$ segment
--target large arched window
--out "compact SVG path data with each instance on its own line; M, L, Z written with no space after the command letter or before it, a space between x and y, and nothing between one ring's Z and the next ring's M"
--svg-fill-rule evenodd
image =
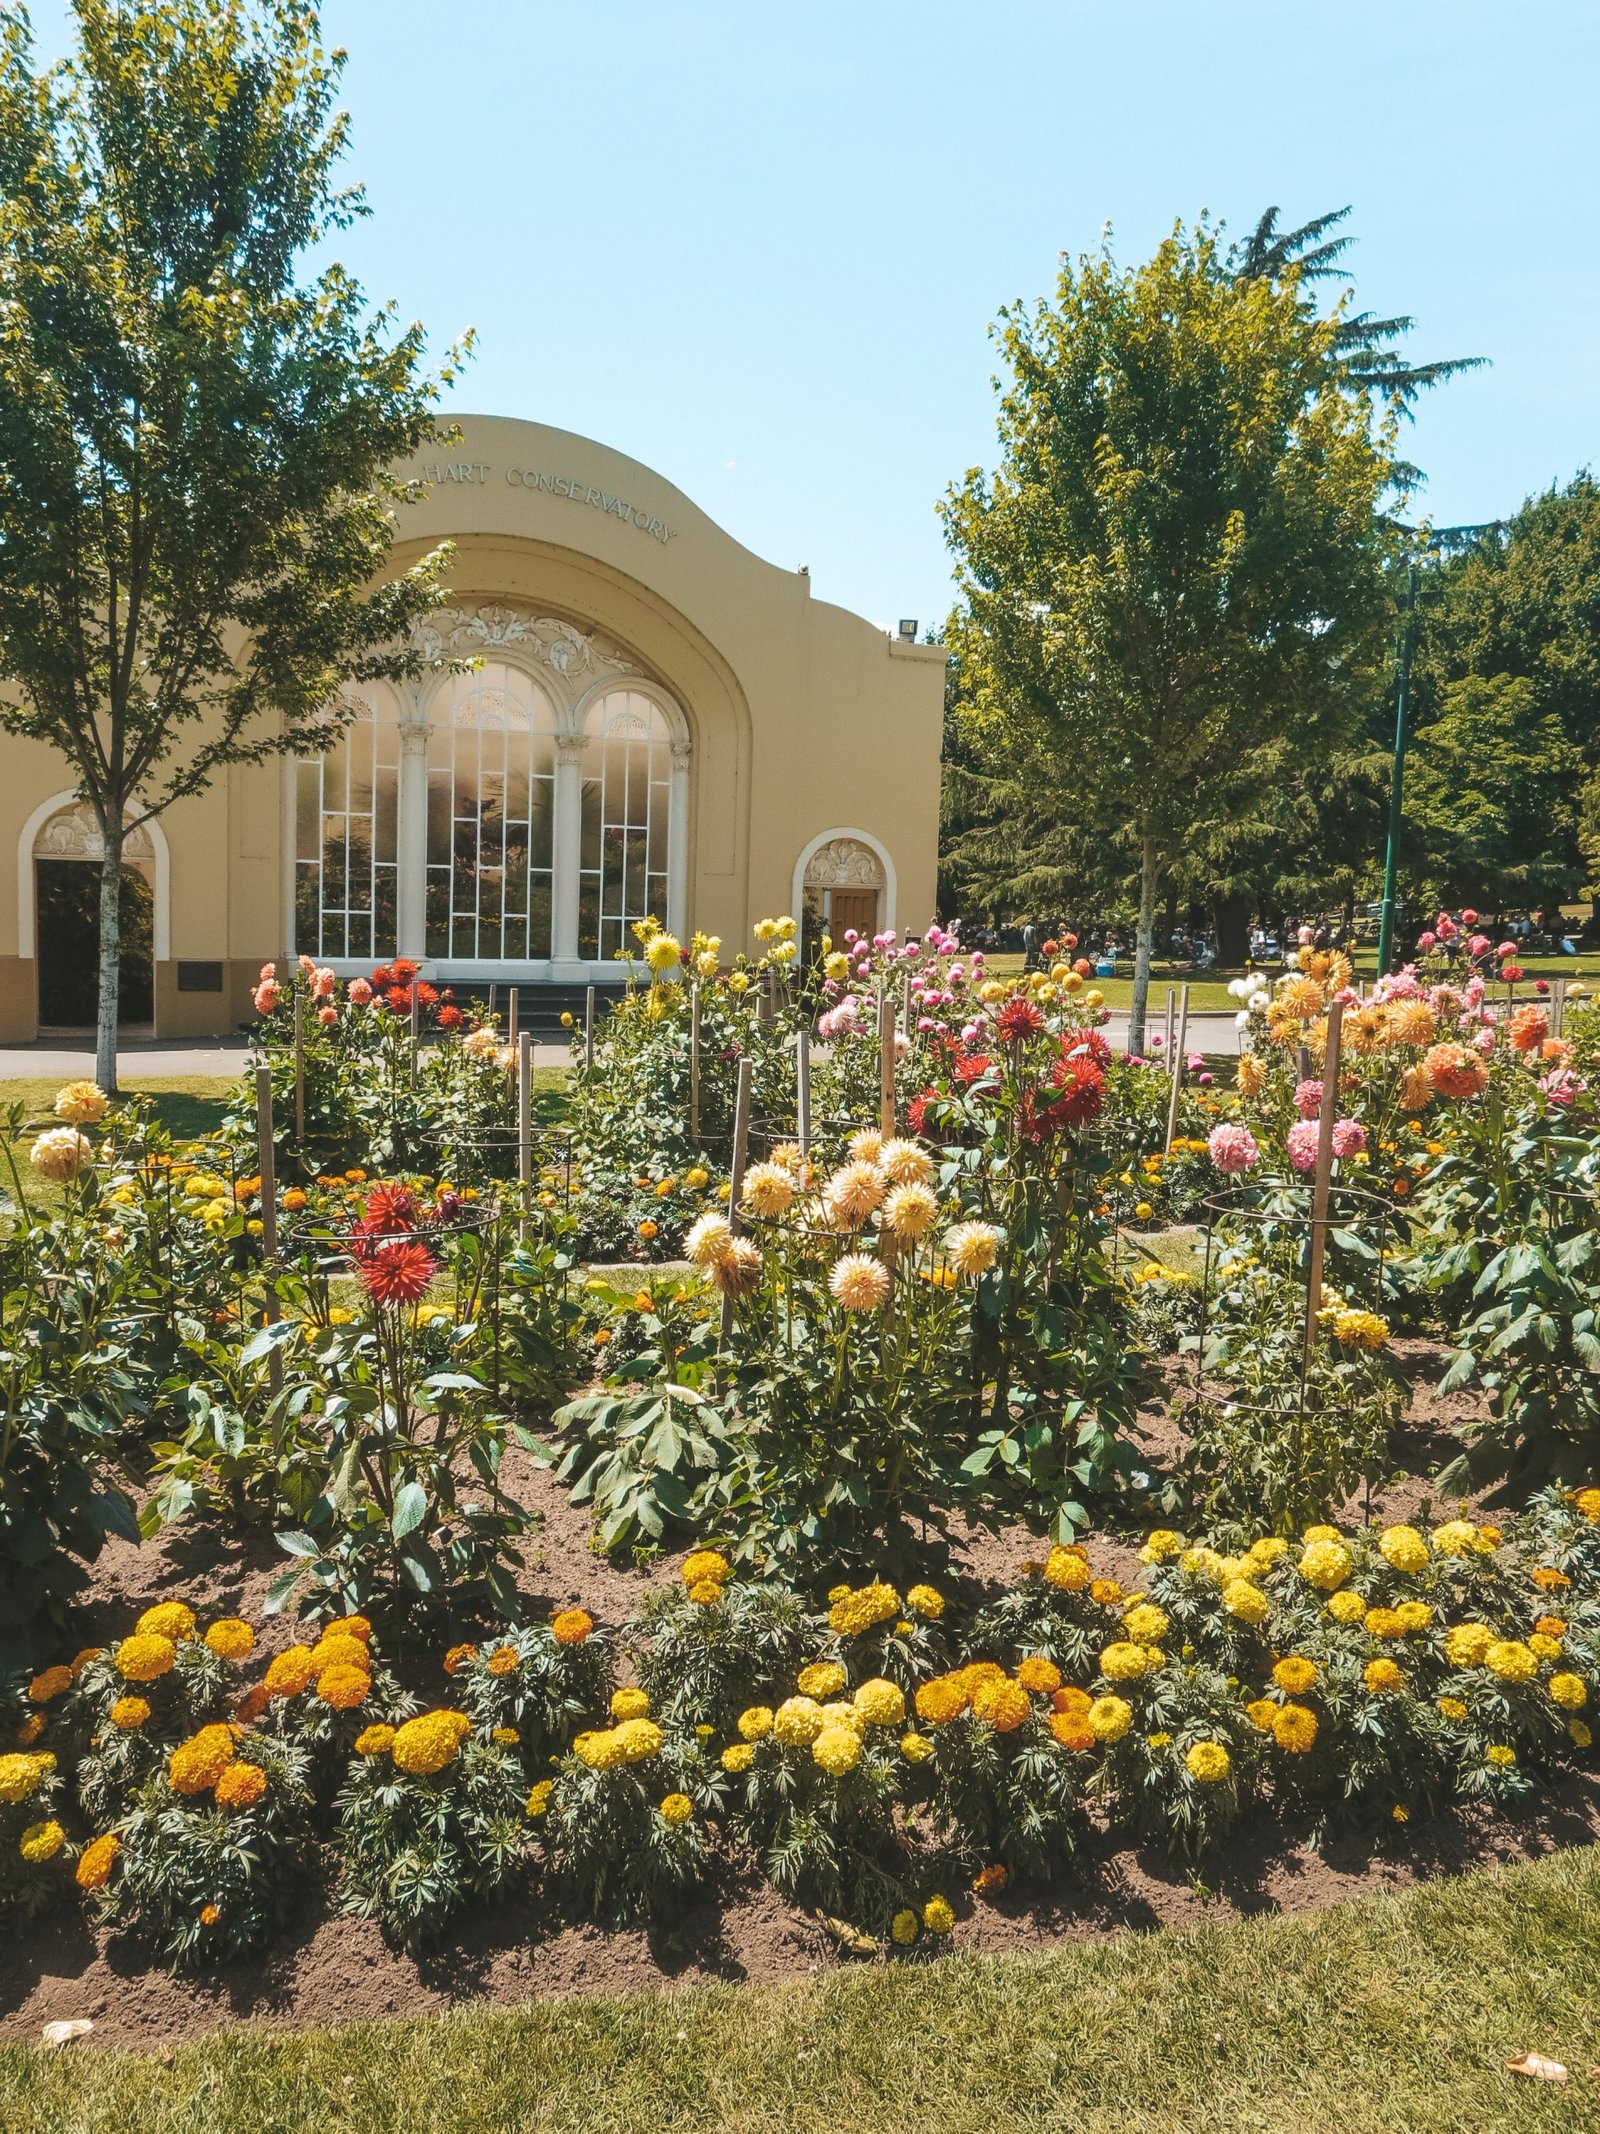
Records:
M501 663L487 662L476 672L451 677L432 699L427 762L426 896L425 951L429 959L515 961L546 959L551 953L554 786L554 716L549 698L530 677Z
M577 953L587 961L607 959L629 941L632 925L648 915L666 924L668 905L668 846L672 775L672 731L661 707L635 688L608 691L590 706L585 717L581 773L581 823Z
M351 693L358 710L344 734L323 756L296 762L295 935L297 951L323 959L377 959L395 954L397 914L399 734L393 699L380 685Z

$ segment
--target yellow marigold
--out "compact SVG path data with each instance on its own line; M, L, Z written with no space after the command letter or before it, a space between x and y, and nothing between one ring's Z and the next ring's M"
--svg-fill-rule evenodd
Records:
M1429 1550L1425 1538L1414 1526L1396 1525L1385 1529L1379 1538L1379 1550L1393 1568L1412 1576L1425 1569L1429 1561Z
M232 1810L245 1810L257 1804L266 1794L268 1782L265 1769L253 1763L237 1760L221 1773L215 1785L215 1799L219 1807Z
M388 1753L392 1748L396 1732L395 1727L382 1723L376 1723L366 1727L357 1735L354 1745L355 1752L364 1757Z
M918 1938L920 1923L916 1912L908 1908L895 1913L891 1925L891 1938L897 1946L911 1946Z
M192 1738L174 1748L169 1759L168 1772L172 1786L179 1793L190 1795L213 1789L229 1764L235 1760L235 1729L226 1723L203 1726Z
M1398 1619L1403 1633L1411 1634L1426 1628L1432 1622L1433 1610L1429 1604L1415 1600L1408 1600L1400 1603L1394 1611Z
M1260 1537L1251 1544L1242 1561L1242 1569L1249 1577L1258 1577L1288 1553L1288 1542L1279 1536Z
M747 1771L754 1761L755 1750L753 1744L745 1741L731 1745L723 1750L721 1757L722 1768L729 1773L738 1774Z
M1063 1591L1081 1591L1092 1583L1086 1552L1076 1545L1058 1545L1051 1548L1043 1572L1045 1581Z
M1363 1679L1368 1690L1376 1694L1401 1692L1405 1684L1399 1666L1389 1658L1378 1658L1367 1664L1363 1671Z
M691 1585L687 1589L689 1599L698 1606L705 1607L713 1606L724 1598L724 1587L721 1582L711 1579L703 1579Z
M1352 1588L1334 1592L1327 1604L1327 1613L1339 1622L1349 1624L1363 1620L1366 1612L1366 1602L1364 1596Z
M325 1626L323 1636L330 1637L340 1635L353 1638L364 1644L370 1644L373 1634L371 1622L365 1615L352 1614L341 1618L332 1620Z
M802 1669L797 1678L797 1687L804 1696L821 1701L835 1695L845 1687L847 1679L845 1668L836 1662L815 1662Z
M1280 1706L1272 1698L1260 1698L1247 1703L1246 1712L1252 1724L1259 1730L1265 1732L1271 1732Z
M807 1747L816 1740L824 1725L824 1718L820 1705L812 1698L800 1694L785 1700L774 1713L772 1727L773 1735L786 1747Z
M1108 1695L1094 1700L1087 1715L1087 1725L1096 1740L1104 1744L1114 1743L1125 1736L1132 1722L1132 1707L1120 1696Z
M367 1675L371 1673L372 1659L369 1649L364 1643L346 1635L329 1631L324 1633L312 1651L312 1667L314 1673L320 1675L325 1669L335 1666L349 1667Z
M609 1707L611 1717L618 1721L647 1718L650 1711L650 1700L648 1694L640 1687L628 1686L619 1689L612 1694Z
M63 1694L70 1688L73 1678L71 1668L65 1665L58 1665L45 1670L31 1680L28 1686L28 1698L36 1705L48 1703Z
M503 1725L494 1728L491 1733L491 1740L502 1747L514 1747L520 1745L521 1737L519 1730L515 1726Z
M1238 1568L1218 1552L1208 1547L1201 1546L1185 1549L1179 1565L1186 1575L1205 1578L1219 1587L1226 1584Z
M1340 1542L1319 1539L1308 1543L1301 1556L1299 1567L1301 1576L1309 1583L1327 1591L1334 1591L1350 1576L1351 1560L1348 1550Z
M76 1865L75 1876L78 1885L85 1890L97 1890L103 1887L109 1878L120 1848L119 1840L113 1833L106 1833L89 1841L80 1854Z
M829 1608L829 1627L840 1636L856 1636L901 1613L900 1597L893 1587L879 1581L861 1588L849 1590Z
M471 1730L469 1721L461 1714L451 1711L433 1711L405 1721L396 1731L390 1751L395 1766L407 1775L421 1777L436 1775L452 1761Z
M289 1647L269 1663L263 1682L270 1697L290 1697L300 1694L310 1682L315 1671L312 1650L303 1644L296 1644Z
M32 1823L24 1829L19 1844L20 1856L30 1864L42 1864L55 1857L63 1845L65 1833L61 1824L52 1819Z
M1305 1753L1311 1748L1316 1738L1318 1723L1315 1714L1304 1706L1292 1702L1278 1707L1272 1722L1272 1732L1279 1747L1290 1753Z
M575 1607L560 1611L553 1619L551 1627L553 1637L558 1644L570 1645L582 1643L591 1635L594 1629L593 1619L584 1609Z
M856 1767L861 1760L862 1746L859 1734L849 1726L830 1724L823 1727L811 1745L813 1759L832 1776L840 1777Z
M1232 1581L1223 1589L1223 1604L1229 1614L1251 1626L1258 1626L1265 1620L1269 1610L1268 1598L1256 1585L1247 1579L1240 1578Z
M1133 1606L1123 1616L1123 1627L1129 1638L1144 1645L1155 1644L1166 1635L1170 1621L1164 1610L1148 1602Z
M1593 1736L1591 1727L1581 1720L1573 1719L1568 1722L1567 1732L1574 1745L1581 1750L1586 1750L1592 1746Z
M955 1922L953 1910L946 1899L941 1896L934 1896L923 1907L922 1924L931 1933L942 1936L952 1931Z
M136 1622L134 1633L164 1637L177 1643L193 1637L196 1631L196 1618L193 1610L182 1601L167 1601L154 1605L143 1612Z
M1147 1671L1149 1663L1145 1646L1127 1641L1115 1641L1101 1652L1099 1666L1100 1673L1108 1680L1134 1680Z
M1485 1751L1488 1763L1499 1768L1509 1768L1514 1766L1517 1760L1515 1752L1511 1747L1503 1745L1492 1745Z
M136 1730L148 1722L152 1708L145 1698L133 1695L124 1695L114 1702L109 1715L113 1725L124 1731Z
M906 1597L907 1604L913 1613L927 1620L938 1620L944 1615L946 1604L945 1599L936 1589L926 1584L916 1584L909 1588Z
M1181 1555L1185 1547L1183 1537L1172 1530L1157 1529L1150 1532L1140 1552L1140 1561L1149 1564L1163 1563Z
M144 1682L152 1681L171 1671L176 1661L176 1646L169 1636L152 1633L136 1633L120 1643L114 1655L114 1664L125 1680Z
M317 1679L316 1692L319 1699L334 1709L348 1711L357 1708L371 1692L371 1677L366 1671L345 1664L335 1664L324 1669Z
M892 1726L904 1724L906 1709L904 1693L897 1684L882 1678L874 1678L860 1684L854 1692L854 1706L861 1719L872 1725Z
M1567 1710L1580 1710L1587 1701L1587 1686L1577 1674L1567 1671L1553 1674L1549 1683L1550 1694L1556 1703Z
M1026 1721L1032 1709L1027 1691L1019 1684L1003 1678L982 1683L971 1701L974 1715L996 1733L1008 1733L1014 1731Z
M685 1587L691 1587L706 1581L721 1583L732 1575L726 1556L715 1550L703 1549L691 1552L682 1564L680 1576Z
M547 1779L535 1784L530 1791L525 1804L525 1812L529 1818L540 1818L548 1811L549 1803L555 1788L555 1781Z
M620 1722L613 1732L613 1737L621 1763L627 1764L647 1760L659 1753L665 1741L664 1730L655 1722L647 1718L635 1717Z
M1315 1662L1303 1656L1291 1655L1278 1660L1272 1671L1273 1679L1279 1688L1292 1695L1300 1695L1310 1690L1318 1679L1319 1670Z
M773 1711L764 1705L746 1708L737 1721L738 1730L743 1740L753 1742L765 1737L773 1729Z
M223 1618L211 1624L204 1633L204 1643L214 1654L229 1660L239 1660L248 1656L254 1649L255 1633L250 1624L238 1618Z
M1541 1661L1553 1661L1561 1656L1562 1647L1560 1638L1535 1631L1527 1637L1527 1646Z
M1443 1717L1453 1722L1464 1720L1468 1715L1468 1706L1460 1699L1446 1695L1438 1700L1438 1708Z
M909 1731L901 1737L900 1745L901 1753L909 1763L919 1764L927 1760L933 1753L933 1744L929 1738L914 1731Z
M1061 1686L1061 1676L1059 1668L1045 1656L1031 1655L1023 1658L1017 1669L1017 1680L1025 1690L1038 1694L1051 1694Z
M1526 1644L1515 1640L1494 1639L1483 1653L1483 1664L1502 1681L1521 1682L1532 1679L1538 1672L1538 1662L1536 1656Z
M1228 1776L1231 1769L1231 1760L1228 1750L1223 1744L1208 1740L1197 1742L1190 1747L1185 1756L1185 1767L1196 1781L1208 1784L1220 1782Z
M1576 1493L1573 1501L1576 1509L1585 1519L1591 1522L1600 1521L1600 1488L1590 1487Z
M1405 1626L1397 1609L1375 1607L1368 1610L1364 1619L1364 1626L1368 1634L1376 1638L1395 1638L1403 1635Z
M680 1792L672 1792L665 1796L660 1803L658 1811L664 1821L671 1825L678 1824L693 1818L693 1803L688 1796Z
M1434 1554L1444 1557L1460 1558L1492 1552L1492 1544L1487 1543L1477 1527L1469 1520L1454 1520L1443 1524L1435 1529L1432 1536Z

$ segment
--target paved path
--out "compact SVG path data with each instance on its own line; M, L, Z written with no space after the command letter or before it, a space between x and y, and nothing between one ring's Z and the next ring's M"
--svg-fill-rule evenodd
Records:
M121 1079L209 1076L235 1078L243 1072L252 1054L247 1039L234 1038L181 1041L143 1041L119 1047L118 1070ZM0 1079L68 1079L93 1076L94 1050L88 1043L78 1047L44 1044L0 1048ZM1238 1053L1238 1035L1232 1013L1221 1010L1190 1014L1188 1029L1189 1050L1232 1057ZM536 1044L533 1059L540 1068L569 1065L570 1049L564 1044ZM1127 1041L1128 1016L1126 1010L1114 1010L1105 1028L1109 1041L1120 1049ZM1157 1014L1154 1001L1147 1025L1147 1037L1164 1032L1164 998Z
M238 1077L252 1058L250 1045L243 1039L224 1040L206 1039L187 1041L157 1041L125 1045L118 1049L119 1080L199 1076ZM67 1049L53 1044L0 1048L0 1079L68 1079L93 1076L94 1048ZM540 1067L565 1065L571 1056L566 1044L534 1045L534 1063Z

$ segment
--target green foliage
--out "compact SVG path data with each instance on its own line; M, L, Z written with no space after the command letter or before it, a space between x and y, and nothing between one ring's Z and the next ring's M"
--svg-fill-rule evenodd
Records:
M579 1736L577 1752L563 1759L538 1820L549 1866L563 1894L588 1916L609 1924L656 1919L704 1878L708 1862L707 1812L721 1804L721 1776L710 1767L694 1734L662 1731L651 1726L656 1745L650 1753L606 1766L588 1762L582 1752L589 1737ZM663 1813L663 1804L676 1798L689 1802L689 1814Z
M745 1706L771 1698L780 1682L792 1678L806 1648L810 1629L801 1599L783 1585L756 1580L719 1580L717 1598L695 1598L680 1585L650 1593L630 1630L646 1642L638 1660L639 1681L664 1724L681 1728L703 1722L725 1733Z
M1000 1863L1010 1872L1049 1884L1066 1874L1084 1825L1081 1763L1052 1735L1048 1711L1034 1708L1019 1727L1002 1733L968 1710L931 1730L932 1756L924 1767L934 1828L943 1842L968 1871Z
M558 1642L547 1623L524 1625L481 1644L453 1670L462 1707L481 1732L515 1729L525 1768L542 1773L550 1761L568 1750L580 1720L606 1702L614 1683L615 1666L611 1639L598 1631L575 1643Z
M1572 894L1583 878L1574 855L1582 761L1553 710L1541 710L1534 682L1502 675L1487 679L1469 675L1442 688L1437 715L1418 730L1406 772L1406 812L1430 895L1443 907L1474 903L1493 909L1541 906Z
M1366 394L1346 375L1333 322L1321 320L1294 282L1234 278L1208 225L1176 231L1145 266L1120 270L1106 253L1063 262L1055 302L1003 311L997 333L1011 378L1000 405L1001 468L991 478L973 470L942 507L962 599L948 630L986 746L1059 796L1062 811L1106 837L1128 837L1140 882L1133 1044L1140 1049L1156 899L1163 878L1198 827L1236 809L1239 765L1274 741L1326 749L1354 729L1381 656L1387 619L1378 502L1393 473L1388 427L1375 438Z
M514 1749L471 1734L446 1766L432 1776L411 1776L381 1753L355 1758L336 1802L336 1839L345 1871L345 1903L352 1912L378 1920L389 1938L412 1951L431 1942L466 1905L501 1890L524 1864L531 1850L521 1763Z

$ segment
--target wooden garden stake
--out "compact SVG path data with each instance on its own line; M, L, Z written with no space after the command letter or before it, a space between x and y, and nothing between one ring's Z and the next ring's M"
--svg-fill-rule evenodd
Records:
M293 1018L295 1131L297 1147L303 1149L305 1138L304 1008L302 993L302 976L297 962L294 968L292 984Z
M513 1047L517 1047L519 1036L519 990L515 987L510 987L508 997L507 1043Z
M740 1201L746 1160L750 1118L752 1079L752 1062L747 1055L738 1062L728 1214L730 1227L736 1235L741 1230ZM721 1340L725 1343L731 1331L733 1312L733 1297L726 1291L723 1296L721 1318Z
M700 1092L701 990L699 982L695 981L691 986L690 1043L690 1114L689 1127L691 1143L698 1148L699 1138Z
M1566 977L1557 977L1553 983L1550 1015L1551 1035L1558 1038L1562 1033L1567 985Z
M418 994L418 978L414 974L410 987L410 1069L412 1086L416 1085L418 1065L420 1017L420 1004Z
M1165 1027L1165 1047L1169 1066L1172 1056L1174 1031L1175 991L1169 986L1166 996Z
M1183 1083L1189 998L1189 986L1186 982L1181 988L1175 1042L1170 1058L1170 1086L1166 1146L1169 1153L1175 1136L1180 1095Z
M1336 999L1329 1008L1319 1121L1318 1150L1314 1180L1304 1347L1304 1370L1309 1371L1312 1361L1320 1307L1333 1153L1332 1136L1339 1105L1339 1081L1343 1004Z
M278 1243L271 1075L270 1066L262 1065L255 1069L259 1188L261 1209L263 1262L266 1279L264 1285L264 1318L269 1325L277 1322L280 1316L273 1278L276 1267ZM282 1353L274 1347L269 1357L269 1378L274 1394L282 1390Z
M761 973L758 1001L758 1018L762 1024L770 1023L775 1013L775 999L773 973L769 964Z
M808 1157L811 1125L810 1116L810 1066L809 1031L803 1027L797 1034L797 1140L802 1157Z
M533 1040L531 1031L522 1031L518 1039L517 1110L518 1151L518 1170L521 1210L521 1234L525 1241L528 1227L532 1172L531 1084Z
M584 1028L585 1038L584 1064L586 1073L593 1073L594 1059L595 987L591 985L586 988Z
M885 1139L892 1138L895 1131L895 1065L896 1014L892 996L886 983L880 992L879 1007L880 1077L880 1130Z

